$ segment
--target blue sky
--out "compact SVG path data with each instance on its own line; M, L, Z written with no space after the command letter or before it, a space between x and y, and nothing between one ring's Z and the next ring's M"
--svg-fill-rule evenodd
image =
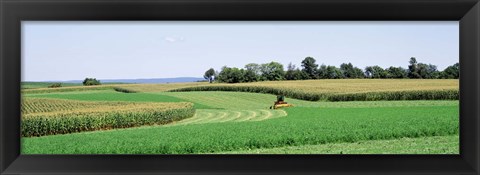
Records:
M243 67L248 63L263 63L276 61L286 65L291 62L299 67L303 59L308 56L314 57L318 64L335 65L351 62L355 66L363 69L367 66L378 65L382 67L399 66L406 68L410 57L416 57L417 61L437 65L440 70L459 61L459 26L457 21L427 22L423 21L411 22L333 22L320 21L304 22L258 22L182 21L173 22L161 21L127 22L112 22L22 21L22 81L44 81L79 80L89 76L101 79L165 78L178 77L201 77L206 70L211 67L218 70L225 65L232 67Z

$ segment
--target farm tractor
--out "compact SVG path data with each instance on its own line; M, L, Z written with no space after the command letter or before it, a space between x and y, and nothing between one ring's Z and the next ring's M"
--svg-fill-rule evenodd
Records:
M283 95L277 95L277 101L275 101L273 106L270 106L270 109L276 109L286 107L290 107L294 105L290 104L289 104L283 100L285 99Z

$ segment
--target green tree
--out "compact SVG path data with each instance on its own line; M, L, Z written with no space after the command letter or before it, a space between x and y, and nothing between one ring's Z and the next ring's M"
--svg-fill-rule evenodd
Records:
M213 82L213 78L215 74L215 70L212 68L209 69L205 72L203 77L211 83Z
M438 71L436 66L431 64L418 63L417 66L417 72L420 78L427 79L433 79L438 78L440 73Z
M441 73L437 68L437 66L432 64L428 64L428 68L430 77L427 77L431 79L436 79L440 78L441 74Z
M100 81L98 80L95 79L97 78L85 78L83 82L84 87L85 86L100 85L101 85Z
M334 66L326 66L325 69L325 77L328 79L340 79L344 78L343 72L338 68Z
M218 81L226 83L238 83L243 82L243 69L233 68L228 67L224 66L218 76Z
M250 63L246 65L245 66L244 78L246 82L252 82L259 81L261 78L261 65L254 63Z
M298 68L296 68L294 72L294 76L296 80L305 80L309 78L309 77L308 73L307 75L306 72L303 71Z
M256 75L260 75L261 73L261 65L260 65L256 63L250 63L246 65L245 64L245 68L246 70L254 72Z
M365 74L364 74L363 70L357 67L354 67L354 72L355 78L365 78Z
M392 66L386 69L387 73L388 73L387 78L405 78L409 77L407 75L407 70L401 67L394 67Z
M372 66L368 66L366 67L365 68L365 74L367 78L373 78L373 70Z
M306 57L301 63L302 67L303 67L302 71L303 71L308 75L309 79L317 79L318 77L317 72L318 64L314 63L317 61L314 58L310 57Z
M365 73L366 77L371 78L377 79L380 78L387 78L388 72L379 66L377 65L374 66L367 66L365 69Z
M340 65L340 69L344 75L345 78L364 78L364 74L362 70L356 67L355 67L350 63L344 63Z
M441 78L448 79L458 79L459 77L459 63L455 63L454 65L449 66L441 72Z
M274 81L283 80L285 76L285 72L282 64L275 62L271 61L273 62L263 64L261 65L262 79L270 81Z
M296 75L296 69L295 65L294 65L290 62L287 67L287 70L285 74L285 79L288 80L300 80L296 78L299 78Z
M319 79L328 79L327 72L327 66L323 64L317 69L317 74Z
M411 78L421 78L420 74L418 73L417 62L416 58L415 57L411 57L409 63L411 64L408 67L408 77Z
M242 72L243 70L243 78L244 82L254 82L258 81L259 76L256 75L255 72L251 71L252 70L247 70L241 69Z

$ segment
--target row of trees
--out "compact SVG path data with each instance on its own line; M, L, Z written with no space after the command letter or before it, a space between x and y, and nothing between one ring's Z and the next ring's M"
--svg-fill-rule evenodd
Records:
M323 64L319 66L314 58L310 57L306 57L301 63L301 69L290 63L285 71L283 64L276 62L272 62L263 64L249 63L243 68L230 67L224 66L219 73L212 68L211 68L204 73L204 78L211 82L215 79L220 82L231 83L251 82L262 81L295 80L320 79L370 78L378 79L379 78L400 78L423 79L459 79L459 63L449 66L442 71L439 71L435 65L422 63L418 63L415 57L410 58L408 69L392 66L385 69L379 66L367 66L363 70L354 66L350 63L343 63L339 67Z

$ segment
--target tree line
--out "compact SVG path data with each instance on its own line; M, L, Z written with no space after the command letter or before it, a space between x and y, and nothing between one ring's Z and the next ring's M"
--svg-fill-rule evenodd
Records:
M326 79L361 79L365 78L372 79L403 79L407 78L414 79L459 79L459 63L449 66L442 71L439 71L435 65L417 62L416 57L411 57L409 63L408 68L398 67L391 66L387 68L383 68L377 65L373 66L368 66L363 69L356 67L350 63L343 63L339 67L323 64L319 66L314 58L310 57L306 57L301 63L301 67L297 67L293 64L289 63L285 71L283 64L274 61L262 64L250 63L244 66L244 68L229 67L225 66L221 68L220 72L216 71L212 68L208 69L204 74L204 78L210 82L217 81L227 83L240 83L245 82L268 81L293 80Z

